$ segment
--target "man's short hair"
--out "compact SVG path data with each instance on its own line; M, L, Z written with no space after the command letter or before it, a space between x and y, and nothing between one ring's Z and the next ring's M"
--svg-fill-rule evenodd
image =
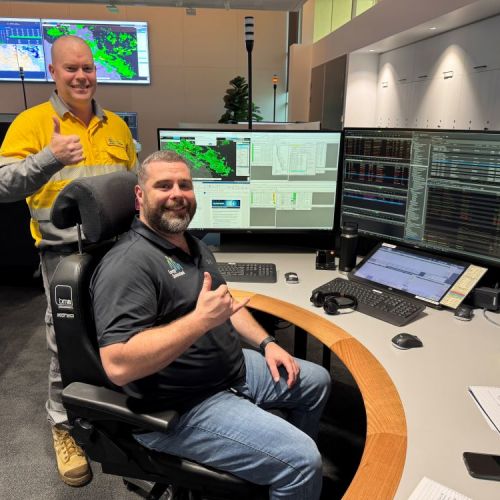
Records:
M137 168L138 183L142 188L147 178L146 170L148 166L152 163L157 162L176 163L178 162L186 164L188 168L192 168L190 162L183 157L183 156L172 150L161 150L150 154Z

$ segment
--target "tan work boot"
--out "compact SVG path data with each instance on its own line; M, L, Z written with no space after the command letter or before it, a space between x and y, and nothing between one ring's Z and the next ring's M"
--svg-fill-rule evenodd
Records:
M82 486L91 480L91 471L86 458L82 450L76 443L68 431L52 427L53 441L54 447L56 454L58 468L61 479L67 484L71 486Z

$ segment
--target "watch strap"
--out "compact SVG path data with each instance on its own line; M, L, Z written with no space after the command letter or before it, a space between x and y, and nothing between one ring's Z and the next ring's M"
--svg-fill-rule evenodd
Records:
M264 354L265 356L265 350L266 346L270 343L275 343L277 342L274 336L267 336L259 345L259 350L263 356Z

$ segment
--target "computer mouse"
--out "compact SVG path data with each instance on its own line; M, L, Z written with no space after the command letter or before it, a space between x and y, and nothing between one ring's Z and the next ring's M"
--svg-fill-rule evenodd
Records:
M401 333L392 338L392 343L394 347L405 350L408 349L420 347L424 347L422 341L415 335L407 333Z
M454 314L454 318L459 320L466 321L470 321L472 318L474 314L473 312L473 308L467 305L463 304L457 307Z
M299 279L297 274L294 272L288 272L284 275L286 283L290 284L294 284L299 283Z

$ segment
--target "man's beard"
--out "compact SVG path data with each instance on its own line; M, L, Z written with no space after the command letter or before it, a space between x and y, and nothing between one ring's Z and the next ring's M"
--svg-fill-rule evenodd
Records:
M167 234L176 234L183 233L188 227L196 211L196 203L194 202L191 204L184 200L180 202L170 204L166 207L160 207L156 210L152 210L146 202L145 217L151 228L160 233ZM171 208L187 207L187 211L182 216L170 210Z

